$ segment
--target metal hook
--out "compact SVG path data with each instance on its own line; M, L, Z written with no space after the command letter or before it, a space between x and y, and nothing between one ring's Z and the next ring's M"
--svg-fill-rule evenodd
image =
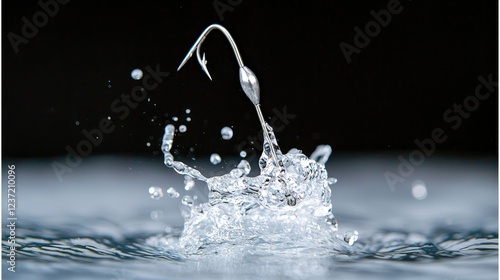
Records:
M238 49L232 37L228 31L222 26L218 24L212 24L204 30L200 36L179 66L177 70L178 72L182 68L187 61L191 58L196 48L197 59L203 70L212 81L211 76L206 66L207 62L205 58L205 53L203 53L203 57L200 56L200 49L202 44L208 35L212 30L217 29L221 31L227 38L231 45L235 54L236 58L240 68L244 67L243 61L240 54Z
M260 88L258 80L256 76L248 67L244 66L240 53L230 33L222 26L218 24L212 24L205 29L190 50L177 69L178 72L192 56L196 49L197 59L203 70L212 81L211 76L206 66L207 62L205 58L205 52L201 57L200 52L201 45L212 30L217 29L223 33L229 41L234 52L239 65L239 71L240 83L244 92L255 106L262 128L264 136L268 142L273 160L276 166L282 166L281 162L278 159L265 122L260 107Z

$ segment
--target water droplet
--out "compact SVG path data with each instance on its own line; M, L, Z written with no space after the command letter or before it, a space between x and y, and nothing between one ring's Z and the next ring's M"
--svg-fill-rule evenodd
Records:
M164 228L165 233L168 233L166 234L172 233L174 229L170 226L165 226L165 230Z
M143 71L140 69L133 69L131 73L131 77L135 80L140 80L143 76Z
M212 154L211 154L210 158L210 162L215 165L220 163L221 162L221 158L220 155L216 154L218 153L214 153Z
M180 125L179 127L179 131L182 133L186 132L187 131L187 127L184 125Z
M337 179L333 177L331 177L327 179L327 183L330 185L332 185L336 183L337 181Z
M335 231L338 229L338 224L336 219L334 215L332 214L330 214L327 219L326 222L330 224Z
M151 219L153 220L157 220L162 216L163 212L161 211L152 211L150 214Z
M241 151L240 153L240 157L244 158L244 157L248 156L247 155L246 151Z
M110 119L111 121L111 117L110 116L107 117L109 121Z
M358 232L355 230L347 232L344 235L344 241L350 245L353 245L354 243L358 238Z
M170 187L167 191L168 196L172 198L177 198L181 195L172 187Z
M182 201L182 204L187 206L192 207L194 203L194 200L189 196L187 195L183 197L181 203Z
M149 189L149 193L151 198L157 200L163 197L163 192L161 188L160 187L152 186Z
M190 116L189 118L188 116L186 119L187 122L190 122L191 120Z
M178 117L174 116L172 118L173 121L177 122L178 121Z
M191 110L189 109L187 109L185 110L186 114L190 114Z
M427 190L426 186L424 182L420 180L417 180L413 182L412 187L412 194L414 198L418 200L422 200L426 198L427 194Z
M195 185L195 181L194 180L191 176L185 175L184 178L185 190L189 190L188 191L193 189Z
M147 147L150 147L151 145L150 141L149 143L148 141L146 144Z
M81 122L77 121L75 123L77 126L81 124L79 123Z
M249 174L251 170L251 167L247 160L241 160L239 164L238 164L236 168L230 171L230 174L232 178L239 178L243 176L245 176Z
M244 175L248 175L250 173L251 169L251 167L248 161L244 160L241 160L239 164L238 163L237 168L242 170Z
M226 126L221 129L221 135L224 140L230 140L233 136L233 130L229 127Z

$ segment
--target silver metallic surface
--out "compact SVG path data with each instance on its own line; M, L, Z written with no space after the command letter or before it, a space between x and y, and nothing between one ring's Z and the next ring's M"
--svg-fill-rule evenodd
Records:
M244 66L244 67L240 68L240 83L244 92L254 105L258 105L260 102L260 88L259 83L256 76L248 67Z

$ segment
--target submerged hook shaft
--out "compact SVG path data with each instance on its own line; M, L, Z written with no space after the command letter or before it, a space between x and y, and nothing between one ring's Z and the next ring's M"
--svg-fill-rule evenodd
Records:
M240 83L244 92L254 105L261 124L264 136L268 142L272 158L276 166L281 166L276 153L273 143L270 138L268 130L260 108L260 88L258 80L255 74L247 67L244 64L238 49L230 33L222 26L218 24L212 24L205 29L195 43L191 48L179 66L177 70L178 71L183 67L196 51L197 59L203 70L212 81L212 79L207 67L207 62L205 58L205 52L201 57L200 50L202 44L210 32L215 29L220 30L226 37L230 43L239 65L239 69Z

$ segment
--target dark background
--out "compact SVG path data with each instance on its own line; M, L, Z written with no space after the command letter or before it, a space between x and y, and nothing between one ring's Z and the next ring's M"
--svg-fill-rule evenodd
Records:
M472 94L479 83L477 77L491 75L497 81L498 10L496 1L401 1L402 13L392 16L391 21L359 54L353 54L351 64L347 62L339 46L342 41L354 45L355 26L362 28L373 19L369 11L386 9L388 1L228 1L235 5L219 17L213 1L88 1L74 0L60 7L59 12L15 53L6 34L12 32L21 35L24 15L29 19L42 8L34 1L12 1L3 1L2 64L3 155L11 157L41 157L66 155L66 146L74 148L85 138L81 131L98 128L100 119L110 117L117 129L105 136L91 154L158 154L165 123L187 124L187 133L179 134L175 143L184 154L202 155L216 151L222 154L237 154L238 149L251 147L248 137L258 135L260 128L254 108L239 86L237 63L229 43L219 31L213 31L203 45L213 83L201 71L195 57L177 73L177 67L202 31L211 23L220 23L230 31L238 46L245 63L260 78L262 111L269 120L273 115L273 107L281 111L285 105L288 113L297 115L277 136L283 151L296 146L309 154L318 144L329 144L337 151L416 149L414 140L428 138L435 127L443 128L449 138L436 147L441 150L468 151L496 154L498 139L498 93L494 93L455 130L443 120L443 113ZM148 92L149 101L142 101L123 121L109 108L113 101L143 82L131 79L130 72L135 68L145 70L148 65L171 73L156 89ZM224 126L233 126L235 135L231 141L221 140L219 131ZM187 107L190 111L191 122L185 122ZM171 121L177 115L179 122Z

